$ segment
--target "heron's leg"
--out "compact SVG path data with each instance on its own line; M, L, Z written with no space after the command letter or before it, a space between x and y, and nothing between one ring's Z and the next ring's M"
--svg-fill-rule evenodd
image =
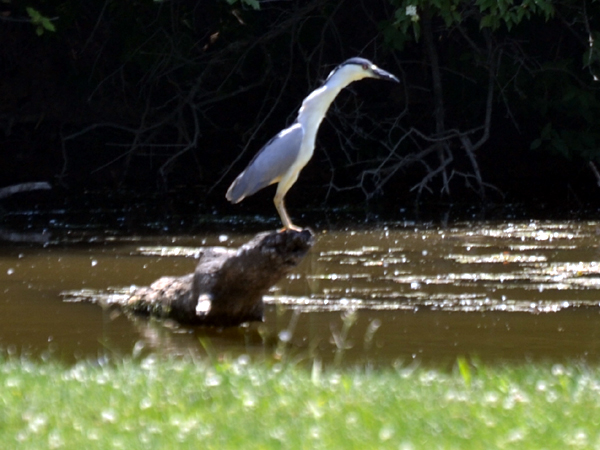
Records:
M282 231L288 229L300 232L302 228L295 226L291 221L289 217L285 208L284 202L282 197L278 202L277 196L275 199L275 205L279 214L281 219L284 226Z
M290 229L298 232L302 230L301 228L294 225L291 221L285 207L284 203L284 199L285 195L291 186L295 182L297 178L297 174L291 179L285 180L281 180L278 186L274 199L274 203L277 210L284 226L282 230Z

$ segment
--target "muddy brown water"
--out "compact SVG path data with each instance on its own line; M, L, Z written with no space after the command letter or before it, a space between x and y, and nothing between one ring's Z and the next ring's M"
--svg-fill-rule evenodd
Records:
M53 355L67 361L111 355L143 355L149 353L207 355L207 350L217 355L252 355L329 363L387 365L395 363L451 364L459 356L472 356L491 363L513 361L598 361L600 353L600 221L506 221L502 222L466 222L444 227L397 222L362 230L317 231L317 243L300 266L268 293L265 321L238 328L224 329L183 328L172 324L125 317L115 310L77 300L102 299L128 289L132 285L147 285L163 275L181 275L193 271L199 247L216 245L238 247L252 235L230 232L166 236L133 236L70 232L49 239L45 244L18 244L5 242L0 245L0 349L11 354Z

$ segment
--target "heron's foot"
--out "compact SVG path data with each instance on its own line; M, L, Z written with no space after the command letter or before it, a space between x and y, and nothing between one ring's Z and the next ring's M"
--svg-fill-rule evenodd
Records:
M303 229L292 224L288 224L290 225L285 226L279 230L280 233L285 231L287 230L291 230L297 232L301 232Z

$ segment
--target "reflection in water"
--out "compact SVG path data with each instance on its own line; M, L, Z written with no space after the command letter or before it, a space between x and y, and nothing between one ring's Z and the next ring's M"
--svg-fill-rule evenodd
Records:
M600 266L597 262L597 222L507 222L503 223L466 223L448 227L390 225L375 230L320 232L315 246L300 266L266 296L266 322L233 329L187 329L172 324L124 317L110 305L110 299L135 285L148 285L161 276L180 275L193 271L200 246L239 246L249 235L213 235L145 238L68 235L43 247L8 246L0 250L0 346L13 351L54 352L66 358L92 356L109 352L127 356L150 350L170 354L245 354L312 361L387 364L398 360L445 364L453 362L458 355L475 355L487 361L522 360L526 358L597 360L600 337ZM103 307L74 301L83 299L98 301Z

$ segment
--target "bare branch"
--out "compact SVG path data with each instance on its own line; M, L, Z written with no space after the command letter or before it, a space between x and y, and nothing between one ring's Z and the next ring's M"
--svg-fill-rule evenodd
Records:
M5 198L12 195L23 192L27 192L37 190L47 190L51 189L50 183L45 182L30 182L26 183L22 183L5 187L0 189L0 198Z

